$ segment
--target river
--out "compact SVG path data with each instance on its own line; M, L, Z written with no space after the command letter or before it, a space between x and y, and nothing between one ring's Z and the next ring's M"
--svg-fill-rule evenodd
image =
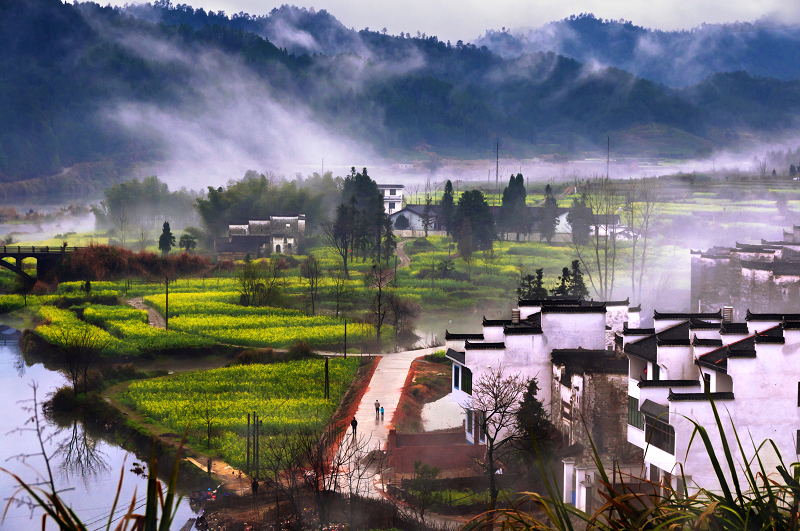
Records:
M93 430L86 430L80 421L69 420L49 421L40 412L39 416L45 427L45 449L51 457L50 462L54 482L62 500L75 511L89 530L104 529L113 505L121 470L125 469L120 501L115 518L121 517L126 511L135 490L140 501L146 492L146 480L130 471L134 462L141 462L149 456L138 457ZM46 465L41 455L30 455L40 452L38 439L29 421L33 413L25 410L32 406L32 402L21 402L33 398L32 382L38 385L37 395L40 400L66 381L60 372L48 370L41 363L26 367L17 342L6 345L0 344L0 386L5 412L0 418L0 435L3 441L0 447L0 465L30 483L46 477ZM11 502L5 519L0 528L12 530L41 530L41 508L31 509L27 504ZM0 487L4 508L17 489L15 478L0 472ZM172 530L179 530L194 513L187 498L181 502L172 526ZM182 495L188 495L190 486L178 484ZM57 529L51 521L46 529ZM26 500L25 496L17 495L17 499Z

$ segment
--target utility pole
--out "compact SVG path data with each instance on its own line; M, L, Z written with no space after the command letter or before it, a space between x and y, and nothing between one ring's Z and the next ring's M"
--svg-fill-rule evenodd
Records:
M166 290L165 293L166 297L165 310L165 330L168 330L169 318L169 279L168 274L165 278L165 286Z
M496 147L496 182L497 196L498 198L500 193L499 190L499 142L498 140ZM493 200L493 204L494 206L494 202Z
M247 415L247 428L246 437L247 441L246 450L246 473L249 478L250 474L250 419L251 421L250 412Z
M325 356L325 362L324 385L324 397L326 400L329 399L329 358Z
M610 135L607 140L607 180L609 177L610 155Z
M344 322L344 357L346 360L347 356L347 322L345 317Z

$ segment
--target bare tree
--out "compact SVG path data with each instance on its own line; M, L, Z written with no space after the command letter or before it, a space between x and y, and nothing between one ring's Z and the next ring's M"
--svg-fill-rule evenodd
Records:
M517 416L528 382L518 373L506 377L502 367L485 372L473 386L473 392L466 408L466 415L474 415L478 427L486 441L486 457L481 463L487 471L489 478L491 500L489 510L493 511L499 493L496 485L495 476L497 469L497 463L514 451L516 440L522 435L517 427Z
M83 376L84 392L88 391L88 372L91 365L110 344L110 340L102 338L99 330L87 324L68 327L60 327L54 328L54 338L57 347L62 353L74 394L78 395L78 382Z
M220 403L216 396L212 396L208 391L199 397L195 396L193 403L194 414L202 421L205 426L207 441L207 449L211 449L210 441L214 424L218 421L221 413L227 409L224 405Z
M373 295L371 303L370 310L376 329L376 336L379 344L380 343L381 329L388 313L389 308L387 302L387 287L392 279L394 274L393 270L380 263L374 263L370 271L368 271L364 278L364 282L367 288L373 290Z
M328 269L328 275L332 281L335 306L335 315L337 319L344 308L344 307L351 299L355 291L353 287L349 283L345 271L342 269Z
M643 276L646 265L649 238L654 222L657 218L662 206L662 191L660 183L655 179L642 178L632 182L626 205L626 211L629 221L631 244L631 299L641 298ZM641 238L642 244L641 249L637 256L637 246ZM637 262L638 260L638 290L636 284Z
M67 475L71 474L83 478L84 482L88 483L89 479L97 476L108 469L105 459L106 455L101 449L101 439L92 437L77 419L72 419L70 425L66 428L71 430L70 436L60 441L54 455L59 455L62 459L62 467Z
M315 316L315 304L318 298L319 292L320 281L323 275L322 271L322 267L320 263L314 255L310 253L301 266L301 273L307 284L308 296L311 306L311 314Z
M573 248L576 256L580 261L597 296L604 300L608 300L613 294L616 272L617 248L617 217L621 211L622 201L614 184L609 178L596 176L588 183L585 195L587 208L591 211L591 225L594 232L585 243L573 240Z
M138 240L140 251L144 251L146 247L147 243L147 236L148 232L145 225L143 221L140 221L138 229Z
M425 201L425 205L422 216L422 222L425 233L425 237L427 237L429 229L434 225L434 221L435 217L433 213L433 208L432 199L430 195L426 193Z
M279 282L287 265L283 259L277 258L270 258L264 263L253 261L247 262L244 267L237 275L237 280L239 285L240 303L245 306L267 306L274 303L280 292L280 286Z
M407 299L402 298L394 291L390 291L387 295L386 299L389 310L389 315L390 321L395 330L395 341L406 333L413 331L415 321L421 312L421 307L417 304Z
M113 225L119 230L120 238L120 244L123 248L125 244L125 236L130 220L128 216L127 211L123 206L113 215L112 221Z
M419 190L420 185L418 184L420 183L414 183L407 186L409 193L412 197L412 204L416 204L416 195Z
M272 486L276 489L276 493L281 495L288 500L294 517L299 520L302 515L301 491L304 481L305 466L300 442L293 431L287 431L259 438L259 455L263 457L259 458L259 469L254 471L254 477L262 477L262 471L271 480ZM276 510L280 510L279 502L276 506Z
M324 243L336 253L342 260L345 278L349 280L348 263L348 254L354 241L354 235L353 228L355 220L351 214L350 208L346 205L340 205L337 209L337 216L335 221L331 222L326 222L322 223L323 239Z

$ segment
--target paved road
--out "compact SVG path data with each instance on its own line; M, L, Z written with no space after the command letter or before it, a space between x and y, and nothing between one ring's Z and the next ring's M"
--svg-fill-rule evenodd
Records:
M391 419L398 405L404 383L414 359L442 349L440 347L386 354L383 354L374 372L368 388L359 405L356 415L358 435L370 438L371 446L380 442L381 448L386 442ZM374 404L377 399L384 410L384 416L383 420L376 418ZM349 428L346 436L352 436L352 432Z

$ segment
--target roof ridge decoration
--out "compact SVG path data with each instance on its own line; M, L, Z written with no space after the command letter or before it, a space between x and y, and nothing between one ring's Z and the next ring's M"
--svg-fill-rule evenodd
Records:
M465 350L503 350L506 348L504 342L496 342L476 343L465 340Z

